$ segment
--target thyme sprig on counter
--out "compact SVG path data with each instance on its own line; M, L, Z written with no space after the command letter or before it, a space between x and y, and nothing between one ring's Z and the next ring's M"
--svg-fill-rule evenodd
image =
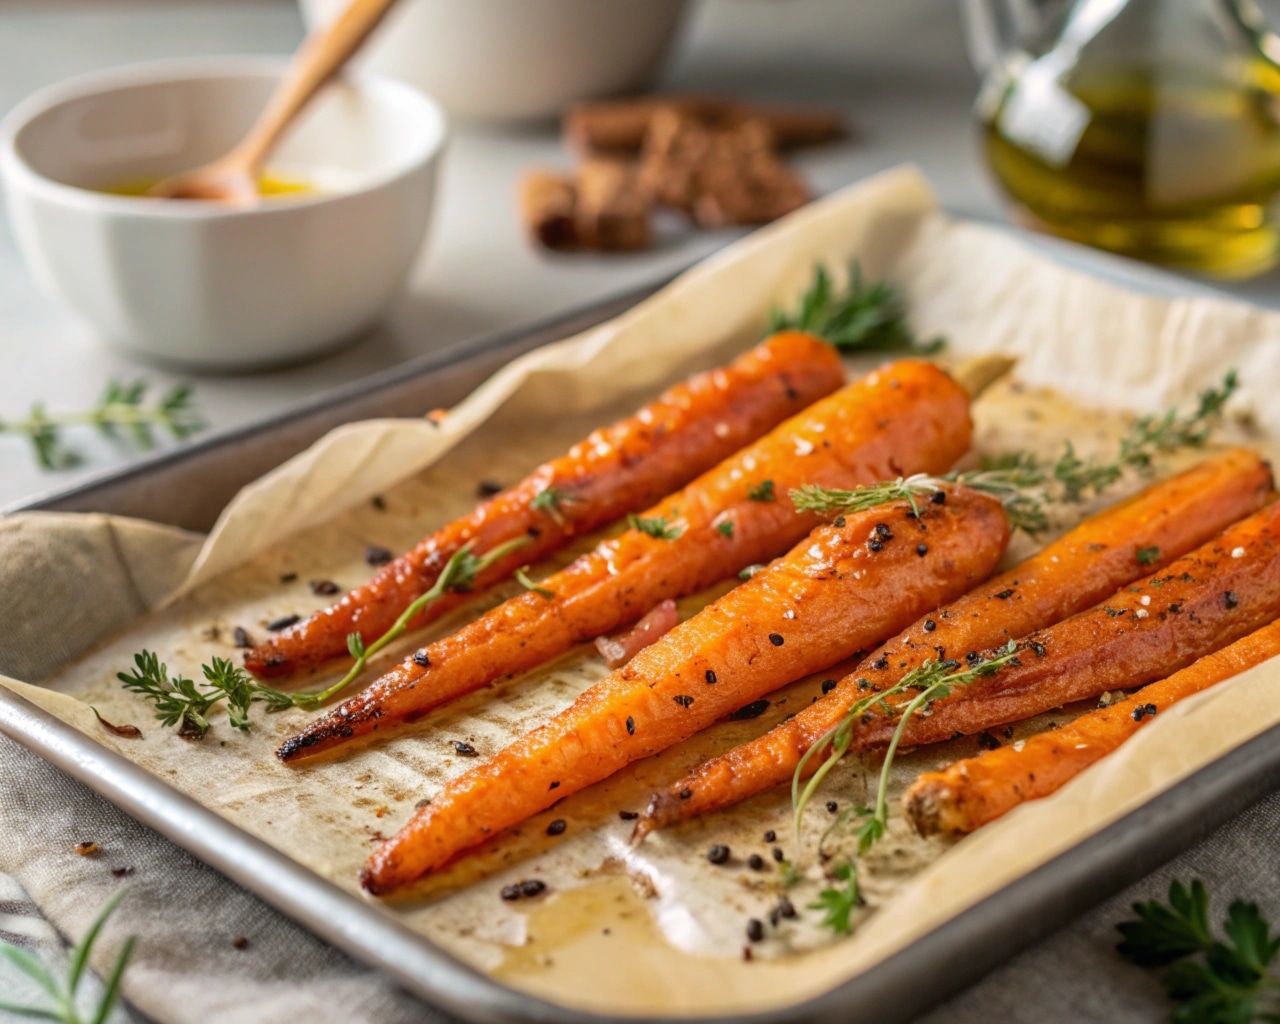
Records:
M851 706L840 722L811 745L797 765L792 781L793 825L798 838L800 824L806 807L823 780L848 751L856 726L875 708L890 716L898 716L898 722L883 761L875 807L857 831L859 853L866 853L886 832L888 815L887 798L889 772L908 723L914 715L924 712L935 701L949 696L955 687L966 686L979 678L994 675L1003 667L1019 665L1017 643L1012 640L993 655L962 668L962 663L953 659L927 660L886 689L870 692ZM827 757L808 781L804 782L804 771L811 759L824 749L829 751ZM900 711L889 704L889 698L915 690L915 695Z
M1183 448L1201 447L1206 442L1228 399L1239 387L1236 371L1227 372L1220 386L1201 392L1196 409L1183 417L1173 408L1161 416L1141 417L1121 439L1112 458L1095 461L1080 459L1069 441L1056 459L1049 462L1031 453L1019 452L985 461L981 469L935 476L923 473L849 490L804 486L790 492L796 510L835 515L862 511L898 500L907 500L918 515L918 499L934 497L945 484L957 484L991 495L1003 504L1013 526L1031 534L1048 528L1047 505L1055 501L1079 501L1087 495L1100 493L1115 483L1126 470L1149 471L1157 455Z
M820 264L815 267L811 284L791 312L776 308L771 311L768 334L789 330L806 331L822 338L842 352L907 351L923 354L933 354L945 347L945 340L938 336L924 343L918 340L908 323L905 304L895 288L886 282L865 283L859 263L855 261L851 264L847 283L843 290L837 290L826 267Z
M15 945L0 942L0 955L33 980L50 998L52 1006L27 1006L0 1000L0 1012L64 1024L104 1024L119 998L122 978L136 943L135 936L127 939L106 981L105 989L97 1007L84 1017L77 1006L77 993L87 967L90 953L106 922L126 891L121 888L108 900L80 942L71 950L69 971L65 980L61 980L32 953Z
M200 430L204 425L193 405L193 392L189 385L181 384L172 388L153 404L146 404L148 385L142 381L126 383L110 381L103 395L90 410L50 414L42 403L34 403L24 418L0 421L0 433L25 437L30 443L37 462L42 469L53 470L68 468L79 464L82 456L64 443L65 428L92 427L108 437L121 439L142 450L148 450L155 446L157 430L165 431L175 439L182 439Z
M1280 981L1268 972L1280 949L1280 933L1275 935L1255 904L1237 900L1230 905L1223 927L1226 941L1216 939L1209 923L1209 898L1203 882L1195 879L1189 888L1175 880L1170 886L1168 904L1153 900L1133 904L1137 918L1117 925L1123 940L1116 946L1121 955L1140 967L1162 970L1162 980L1169 998L1178 1004L1172 1017L1176 1024L1247 1024L1251 1021L1280 1021Z
M296 707L313 711L345 688L359 676L371 658L405 633L412 619L447 592L469 590L479 572L528 542L527 538L515 538L480 556L472 554L469 542L452 555L433 586L408 606L386 633L366 646L360 633L348 634L348 648L356 662L339 681L321 691L289 693L258 683L244 669L218 656L200 667L205 681L203 685L179 675L172 678L157 655L145 649L134 656L135 670L117 675L124 687L152 702L157 719L165 726L178 726L180 736L202 739L210 727L209 714L214 706L224 701L230 726L246 733L250 730L249 712L252 704L263 703L269 713Z

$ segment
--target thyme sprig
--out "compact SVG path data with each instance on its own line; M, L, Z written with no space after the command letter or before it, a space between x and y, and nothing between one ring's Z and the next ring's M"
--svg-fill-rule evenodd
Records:
M537 493L530 502L530 508L544 512L548 515L559 525L564 525L565 519L562 508L565 504L578 502L580 499L565 490L551 486L547 486Z
M348 648L356 662L340 680L323 691L288 693L257 682L244 669L218 656L200 667L205 681L203 686L181 676L172 677L157 655L145 649L134 656L135 671L117 674L125 688L146 698L154 705L156 717L165 726L179 726L179 734L189 738L203 738L210 727L209 714L214 705L225 701L229 724L244 733L250 730L249 712L252 705L261 702L270 714L295 707L313 711L345 688L359 676L371 658L403 634L414 617L447 592L469 590L479 572L527 542L527 538L515 538L478 557L471 552L469 543L460 548L447 562L434 586L409 605L388 631L366 646L360 633L348 634Z
M1149 472L1157 455L1183 448L1204 446L1229 397L1238 389L1238 377L1234 369L1226 374L1220 386L1201 392L1196 410L1182 417L1173 408L1161 416L1144 417L1136 421L1120 441L1112 458L1090 462L1079 457L1069 441L1056 459L1048 462L1031 453L1019 452L985 461L981 469L935 476L922 473L849 490L804 486L790 492L796 510L835 515L864 511L893 501L906 500L918 515L918 499L935 496L945 484L957 484L991 495L1003 504L1013 526L1032 534L1048 528L1047 505L1055 501L1079 501L1089 494L1099 494L1118 481L1127 469Z
M104 1024L119 998L123 975L137 941L133 936L126 940L107 979L101 1000L88 1016L82 1016L77 1004L77 992L86 970L91 951L104 926L126 891L121 888L108 900L82 939L71 951L69 971L65 980L60 980L34 955L18 946L0 942L0 955L33 980L52 1000L52 1006L24 1006L0 1000L0 1012L65 1024Z
M68 468L81 463L80 454L64 443L65 428L91 426L107 437L124 440L141 450L148 450L155 446L157 430L162 430L176 439L182 439L200 430L204 425L193 405L193 391L189 385L181 384L172 388L153 404L146 404L148 385L143 381L124 383L112 380L97 403L89 410L59 413L48 413L43 403L34 403L25 417L11 420L0 420L0 433L24 437L30 442L38 465L47 471Z
M859 853L865 853L884 835L888 818L887 798L889 773L908 722L934 702L950 695L954 688L968 685L980 677L991 676L1007 665L1019 665L1016 642L1011 640L993 655L961 669L961 662L951 659L928 659L885 690L872 692L852 705L839 723L813 743L797 765L792 782L793 823L797 836L805 808L823 780L848 751L856 725L876 707L888 716L898 715L898 721L882 765L875 807L857 831ZM810 760L824 748L830 752L808 782L804 783L804 771ZM890 698L915 690L915 695L900 711L890 704Z
M815 266L811 284L801 297L797 306L790 313L775 307L770 314L768 334L789 330L807 331L822 338L842 352L907 351L931 355L945 347L945 340L939 336L923 343L918 340L908 323L905 304L897 290L886 282L864 282L859 262L853 261L850 266L848 280L843 290L837 290L826 267L820 264Z

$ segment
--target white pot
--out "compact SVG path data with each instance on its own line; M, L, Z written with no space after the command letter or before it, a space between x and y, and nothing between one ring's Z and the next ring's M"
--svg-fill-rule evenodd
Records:
M419 251L430 219L438 163L446 135L445 117L431 100L404 84L366 75L336 83L318 97L281 145L270 165L320 186L316 195L265 201L251 210L211 203L114 196L97 190L130 181L155 179L196 166L226 151L243 135L273 90L284 65L276 60L230 58L140 65L79 78L41 91L18 106L0 126L0 166L12 225L23 257L40 283L82 315L104 338L141 354L192 368L247 368L295 360L349 340L371 324L402 285Z
M638 90L649 84L661 65L686 7L686 0L401 0L356 61L376 71L406 81L434 96L453 116L489 120L520 120L553 117L570 101ZM346 6L347 0L300 0L308 26L324 25Z

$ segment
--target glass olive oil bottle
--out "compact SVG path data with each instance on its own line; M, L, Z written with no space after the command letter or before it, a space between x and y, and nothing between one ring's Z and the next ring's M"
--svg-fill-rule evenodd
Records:
M1060 236L1144 260L1225 276L1246 276L1270 268L1280 256L1280 70L1271 58L1280 56L1280 44L1258 12L1242 0L1081 0L1061 6L1034 42L1005 51L987 76L978 105L986 154L994 174L1024 217Z

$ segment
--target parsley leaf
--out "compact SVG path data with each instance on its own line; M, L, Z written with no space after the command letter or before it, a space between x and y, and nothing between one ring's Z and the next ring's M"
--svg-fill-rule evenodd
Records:
M748 496L750 500L758 502L771 502L775 500L775 485L773 479L766 479L748 489Z
M627 518L628 524L634 529L656 539L663 540L675 540L683 534L683 528L676 525L670 525L664 517L642 517L631 513Z
M809 905L811 909L824 911L824 916L820 924L838 934L849 934L851 930L851 915L854 909L862 903L858 885L855 866L851 863L846 862L837 866L833 872L834 880L846 883L842 886L834 885L823 889L818 895L817 901Z
M1151 565L1158 561L1161 555L1161 549L1157 546L1152 546L1143 548L1137 550L1135 556L1139 564L1144 565Z

